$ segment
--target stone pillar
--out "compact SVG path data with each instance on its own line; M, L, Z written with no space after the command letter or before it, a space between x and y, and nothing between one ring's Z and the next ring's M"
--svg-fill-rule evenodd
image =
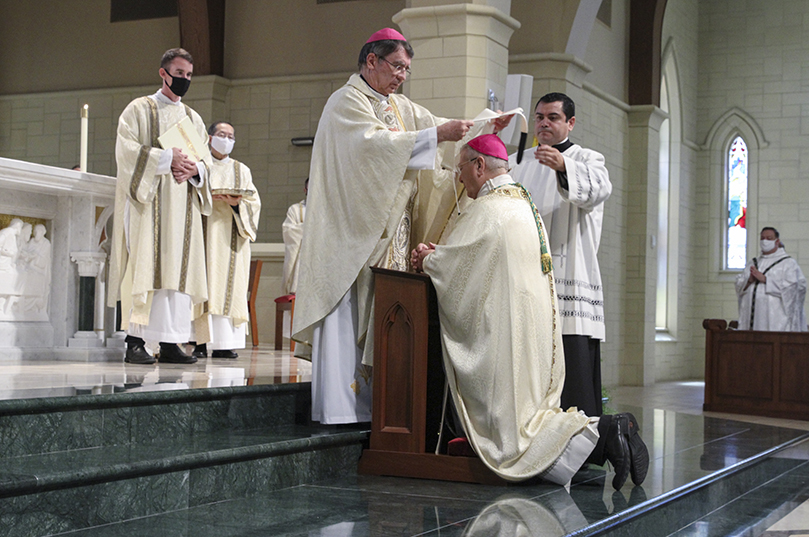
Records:
M106 260L106 254L102 252L71 252L70 257L73 262L77 263L80 280L79 285L78 308L78 330L68 342L68 347L103 347L103 341L95 331L95 316L96 302L95 293L97 280L101 274Z
M436 115L459 119L471 119L487 106L488 89L493 89L500 102L504 100L505 85L508 72L508 43L513 31L520 27L520 23L509 15L511 0L489 0L472 3L448 3L437 0L410 0L407 8L396 14L393 19L413 47L416 54L411 65L414 74L404 90L412 100L426 107Z
M632 148L629 157L627 176L627 199L626 204L627 232L625 322L626 336L624 350L621 354L619 369L619 379L621 385L652 385L655 381L655 335L657 268L656 244L658 211L660 126L667 115L658 107L651 105L631 106L628 116L628 137L627 146Z

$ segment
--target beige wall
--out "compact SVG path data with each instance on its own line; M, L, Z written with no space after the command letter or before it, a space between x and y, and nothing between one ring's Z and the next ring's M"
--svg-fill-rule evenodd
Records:
M151 83L157 76L160 58L165 50L179 45L178 17L131 22L110 23L110 0L46 0L28 1L0 0L0 95L96 88L121 87Z
M676 332L668 335L672 338L659 338L656 344L656 380L665 380L702 377L704 373L704 332L702 328L703 308L695 308L695 303L701 303L705 300L695 292L696 281L693 261L706 246L700 238L700 228L696 215L699 186L695 178L697 153L696 126L699 38L697 27L693 22L699 18L697 0L669 0L664 18L662 44L673 57L677 69L680 100L682 138L680 148L679 185L672 184L671 188L679 191L679 206L669 208L679 212L678 226L675 233L679 243L677 249L669 252L680 259L677 275L669 276L677 278L678 319Z
M257 2L249 0L228 0L226 5L225 76L232 79L285 75L326 73L356 70L357 57L360 49L372 32L384 27L396 27L391 21L392 16L406 6L404 0L363 0L322 4L317 4L315 0L274 0L270 2Z

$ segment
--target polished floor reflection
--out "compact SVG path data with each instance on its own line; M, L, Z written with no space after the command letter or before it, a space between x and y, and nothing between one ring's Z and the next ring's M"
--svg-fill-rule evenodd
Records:
M771 457L745 471L730 475L730 469L776 446L799 440L806 432L656 409L625 408L635 411L654 457L647 480L640 488L628 483L621 491L612 490L610 469L591 468L579 473L569 489L541 482L502 487L397 478L360 476L319 482L237 500L233 500L68 534L77 536L172 535L216 536L257 535L321 536L512 536L519 535L544 536L587 535L599 530L608 535L778 536L798 534L770 528L808 528L802 506L809 496L809 451L805 444ZM696 481L716 480L716 484L678 500ZM631 516L639 516L634 526L619 525ZM723 472L728 473L726 481L715 477ZM662 501L672 502L655 510Z
M659 535L780 537L809 534L809 423L747 416L709 414L701 412L703 384L698 381L610 389L609 410L635 412L652 459L646 483L635 488L629 480L620 492L611 488L611 468L590 467L578 473L569 489L539 482L500 487L397 478L362 476L323 480L234 500L213 503L57 535L92 537L133 535L222 537L244 535L337 536L554 536L591 534L645 536ZM0 362L0 395L3 399L301 382L311 380L311 364L294 358L287 352L262 349L242 351L236 360L205 359L192 366L166 365L132 366L121 363ZM0 535L14 535L14 528L5 528Z
M192 365L164 364L146 365L125 364L122 359L118 362L78 362L49 360L21 361L0 360L0 400L67 396L85 394L103 394L148 391L192 389L196 388L275 384L311 381L311 365L308 361L294 358L288 350L276 351L267 346L238 350L239 357L235 359L217 359L208 357Z

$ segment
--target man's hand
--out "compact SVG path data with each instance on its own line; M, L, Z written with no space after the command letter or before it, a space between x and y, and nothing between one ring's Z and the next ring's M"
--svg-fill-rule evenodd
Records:
M196 175L198 170L196 164L190 159L178 148L172 148L173 154L171 169L173 176L179 185Z
M514 116L513 114L506 116L501 116L493 120L494 128L494 133L496 134L507 127L510 123ZM499 113L502 113L501 109L496 111Z
M436 245L432 243L428 245L421 243L411 252L411 266L418 272L423 272L423 262L424 258L435 250Z
M535 157L540 163L549 167L558 172L566 172L566 168L563 156L559 150L545 144L538 146L534 153Z
M237 206L243 196L237 195L214 194L212 197L213 200L225 201L224 202L231 206Z
M474 121L460 120L451 120L436 127L437 135L437 142L440 143L447 141L460 141L474 124Z
M750 270L750 278L748 282L753 283L754 279L762 283L766 283L767 277L754 266L752 266Z

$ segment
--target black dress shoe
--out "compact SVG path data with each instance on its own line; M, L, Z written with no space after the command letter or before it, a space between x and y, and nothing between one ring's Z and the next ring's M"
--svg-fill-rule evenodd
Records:
M212 353L212 358L222 358L233 359L238 358L238 354L232 350L213 350Z
M133 364L150 365L156 362L155 358L147 352L143 343L133 342L127 342L127 348L125 354L125 362Z
M626 413L628 420L628 427L627 442L629 447L630 463L630 473L632 481L635 485L641 485L647 474L649 463L649 455L647 447L638 433L639 433L639 427L636 419L632 413Z
M207 358L207 345L203 343L204 344L197 344L192 352L192 356L196 358Z
M615 490L620 490L629 476L631 464L630 459L630 452L627 440L629 428L629 420L626 414L617 414L610 417L611 421L605 441L605 446L606 458L613 466L615 473L612 484Z
M191 364L198 362L196 357L185 354L177 344L160 342L160 353L157 360L162 363Z

